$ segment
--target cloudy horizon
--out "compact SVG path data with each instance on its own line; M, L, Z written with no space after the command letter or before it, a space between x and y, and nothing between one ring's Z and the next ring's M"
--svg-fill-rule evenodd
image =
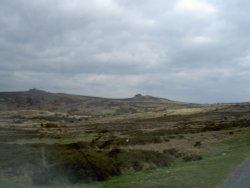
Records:
M222 102L237 102L250 101L250 89L248 85L250 81L250 13L250 2L243 0L234 1L210 0L178 0L174 1L158 0L90 0L35 0L0 0L0 91L28 90L30 88L37 88L48 91L117 98L131 97L138 93L157 96L176 100L207 103Z

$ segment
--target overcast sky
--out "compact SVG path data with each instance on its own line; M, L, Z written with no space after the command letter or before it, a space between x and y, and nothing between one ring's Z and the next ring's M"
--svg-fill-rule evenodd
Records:
M244 0L109 0L0 0L0 91L28 90L30 88L37 88L54 92L61 92L118 98L130 97L137 93L152 95L177 100L208 103L250 101L250 1Z

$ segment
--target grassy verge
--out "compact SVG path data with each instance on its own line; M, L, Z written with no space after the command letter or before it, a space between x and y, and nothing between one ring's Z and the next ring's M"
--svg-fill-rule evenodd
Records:
M131 174L124 176L114 178L102 184L102 187L110 188L121 187L153 187L158 187L181 188L199 188L201 187L206 188L210 188L214 187L220 183L227 176L229 171L237 164L242 161L242 157L236 154L232 154L227 156L213 157L201 161L185 163L181 162L176 164L170 168L164 168L149 172L143 172Z
M122 188L133 187L158 188L162 187L175 188L213 188L217 186L222 183L225 178L242 162L246 159L250 152L250 148L249 141L250 132L248 131L246 132L237 134L237 135L229 139L223 141L212 146L216 149L220 148L220 152L216 151L216 153L210 153L205 156L203 160L199 161L187 162L183 162L181 161L177 162L169 168L163 168L152 171L135 173L124 175L119 177L115 177L97 186L108 188L114 188L118 187Z
M228 154L219 156L206 158L201 161L190 162L186 163L182 162L178 162L169 168L163 168L150 171L138 172L120 176L114 177L107 181L102 183L90 184L82 185L84 184L69 185L47 186L50 188L57 188L61 187L68 188L125 188L132 187L159 188L163 187L174 188L212 188L221 183L223 179L227 177L229 172L238 164L242 161L246 155L246 152L242 150L237 151L228 153ZM0 179L2 187L23 188L38 188L38 187L42 188L44 186L32 186L30 181L27 177L27 179L11 179L13 180Z
M59 182L47 187L50 188L57 188L61 187L68 188L129 188L137 187L154 188L166 187L171 188L212 188L222 183L225 178L232 172L234 168L242 162L249 156L250 150L250 128L245 128L243 129L238 129L233 131L233 135L229 135L222 131L212 132L206 133L218 137L224 137L221 140L211 143L201 152L204 160L188 162L184 162L181 160L177 160L172 166L150 170L146 170L138 172L132 172L119 176L113 177L106 181L102 182L87 184L83 184L63 185ZM7 178L0 175L0 187L25 188L41 188L44 186L33 186L30 178L26 176ZM209 139L208 135L205 136Z

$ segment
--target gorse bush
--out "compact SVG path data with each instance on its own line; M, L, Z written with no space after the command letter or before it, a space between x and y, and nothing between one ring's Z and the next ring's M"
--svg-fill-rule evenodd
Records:
M152 164L157 167L169 166L173 161L173 157L172 157L168 154L158 152L154 151L133 150L128 150L130 151L122 152L120 153L117 158L120 163L120 167L122 171L125 171L132 168L133 169L137 171L143 169L146 164Z
M94 149L90 147L90 144L83 142L74 143L62 145L57 144L49 145L41 144L43 145L1 145L1 152L0 161L2 161L0 167L11 175L22 174L24 173L30 175L34 185L48 185L59 182L74 183L82 182L87 183L94 181L103 181L112 176L116 176L129 171L137 171L170 165L174 158L168 153L162 153L154 151L132 150L123 150L119 148L114 148L110 150L104 150ZM14 159L13 156L17 156Z
M57 151L50 152L50 156L47 157L49 166L48 168L39 168L33 173L32 178L34 184L39 185L47 185L59 178L63 176L67 180L72 183L76 183L81 182L88 183L94 181L103 181L107 179L112 176L116 176L124 172L132 170L139 171L143 169L150 164L156 167L166 166L170 165L173 159L169 154L152 151L131 150L127 151L122 150L118 148L113 149L109 151L96 151L92 149L86 149L84 143L79 143L75 144L72 144L57 148ZM79 147L83 144L83 148Z
M93 181L101 181L106 179L110 177L111 176L119 175L120 173L119 165L117 165L115 161L107 155L93 151L87 150L83 151L74 151L69 155L65 155L63 161L62 166L68 177L70 181L70 182L74 183L80 181L90 182Z
M201 155L193 154L187 154L183 156L182 159L187 162L191 161L195 161L202 160L202 156Z
M181 153L175 148L169 148L171 149L167 149L163 150L163 153L168 154L172 156L177 158L180 157L181 157L182 153Z

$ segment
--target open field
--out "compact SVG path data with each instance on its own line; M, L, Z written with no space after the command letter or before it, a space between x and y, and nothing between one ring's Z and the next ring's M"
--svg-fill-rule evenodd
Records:
M233 168L247 157L250 152L250 128L237 129L223 131L219 131L203 133L204 143L199 149L193 148L190 144L178 145L178 140L173 140L179 151L199 154L202 156L202 160L194 161L185 161L181 159L178 159L168 167L158 168L153 167L138 172L134 171L127 172L123 175L111 178L107 181L99 183L84 184L80 183L74 184L67 184L65 185L55 182L48 187L100 187L167 187L193 187L214 187L222 182L228 175ZM10 174L6 175L2 175L1 187L40 187L33 184L31 179L28 174L24 175L13 175ZM165 143L159 144L150 144L149 148L146 147L146 145L142 145L140 149L151 149L161 150L173 146ZM194 143L195 139L201 138L201 135L195 134L192 141L189 135L179 142L188 141ZM35 157L41 159L39 154ZM17 161L18 163L18 157L15 157ZM233 131L233 135L229 133ZM139 148L139 145L135 146Z
M232 170L250 154L250 105L246 103L234 104L198 105L174 102L170 108L163 107L166 103L160 104L165 100L149 97L136 96L137 99L128 99L130 107L134 105L131 100L141 101L136 111L126 111L96 116L97 112L87 116L83 114L75 114L62 111L51 110L45 106L41 108L28 106L23 101L18 109L1 110L0 115L0 187L71 187L188 187L215 187L222 183ZM152 109L145 110L145 105L150 98ZM49 94L49 100L57 100L53 94ZM106 108L99 109L98 114L107 112ZM76 99L71 96L71 101ZM112 99L109 103L113 103Z

